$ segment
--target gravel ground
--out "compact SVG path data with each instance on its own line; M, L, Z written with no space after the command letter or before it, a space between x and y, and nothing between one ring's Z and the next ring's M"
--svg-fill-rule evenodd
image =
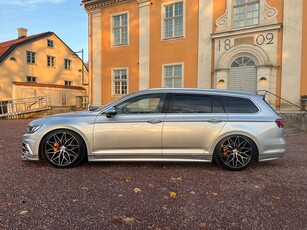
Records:
M211 164L189 163L85 163L75 168L69 169L55 169L42 162L23 162L20 157L22 135L29 120L0 120L0 183L0 230L9 229L152 229L156 230L195 229L307 229L307 134L287 137L288 149L286 155L280 160L269 162L258 163L241 172L229 172Z

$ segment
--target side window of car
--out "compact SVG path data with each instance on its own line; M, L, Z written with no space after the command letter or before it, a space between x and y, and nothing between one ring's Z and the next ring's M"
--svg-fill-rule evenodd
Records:
M223 113L225 112L221 101L220 98L221 97L213 96L212 97L212 113Z
M226 113L256 113L260 110L259 109L250 99L245 98L231 97L221 96L220 98L222 102Z
M123 102L116 106L115 106L117 113L122 114L131 114L152 113L161 113L163 105L166 95L164 94L152 94L148 95L144 95L131 98Z
M211 113L212 111L212 103L211 96L204 95L190 94L174 94L171 100L170 107L168 112L171 113Z

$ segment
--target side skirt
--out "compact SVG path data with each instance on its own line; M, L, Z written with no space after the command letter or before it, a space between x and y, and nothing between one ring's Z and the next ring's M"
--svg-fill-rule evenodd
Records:
M133 156L121 155L98 155L100 156L94 155L96 156L89 156L88 161L91 162L115 161L134 162L212 162L212 155L201 156L197 155L192 156L194 155L182 156L184 155L176 156L163 156L165 157L154 155L142 155L144 156L137 155Z

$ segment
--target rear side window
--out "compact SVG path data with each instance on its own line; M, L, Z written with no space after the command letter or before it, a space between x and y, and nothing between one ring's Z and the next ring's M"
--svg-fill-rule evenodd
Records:
M211 113L212 111L212 105L211 96L202 95L180 94L178 95L174 94L171 100L170 107L168 112L171 113Z
M219 96L221 97L219 97L224 107L226 113L256 113L260 110L258 108L250 99L233 97Z

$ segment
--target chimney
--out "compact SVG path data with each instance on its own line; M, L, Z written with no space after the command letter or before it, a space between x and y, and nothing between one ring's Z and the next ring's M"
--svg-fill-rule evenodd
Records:
M20 28L16 29L18 30L18 39L22 38L27 36L27 32L28 30L24 28Z

